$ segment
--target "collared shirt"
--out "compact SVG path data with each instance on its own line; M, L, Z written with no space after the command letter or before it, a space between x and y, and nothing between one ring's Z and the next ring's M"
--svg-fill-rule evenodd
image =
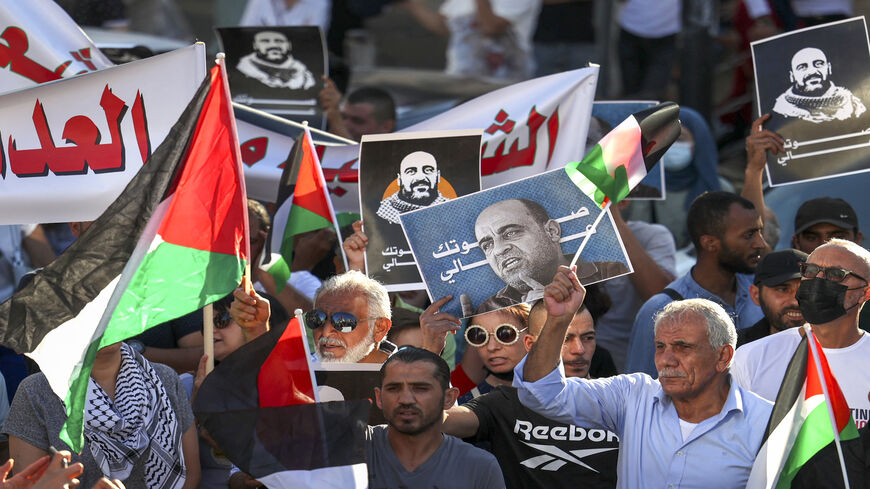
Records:
M736 274L737 286L735 306L733 307L717 296L699 285L693 278L691 270L667 286L681 295L684 299L695 298L709 299L721 305L733 320L738 330L752 326L764 316L760 307L752 301L749 291L755 275ZM647 300L639 311L635 319L627 354L626 372L644 372L653 376L658 376L654 361L655 350L654 341L654 315L674 299L663 293L659 293Z
M699 423L684 442L676 409L658 381L645 374L630 374L601 379L566 378L562 363L545 377L532 384L522 381L525 359L515 367L514 381L521 403L552 420L611 430L619 436L621 444L617 468L618 488L699 488L710 489L743 488L746 484L772 410L772 403L738 386L728 374L729 394L719 413Z

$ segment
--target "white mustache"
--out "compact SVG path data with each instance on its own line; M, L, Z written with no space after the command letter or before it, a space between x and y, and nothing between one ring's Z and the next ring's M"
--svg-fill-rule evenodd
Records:
M666 368L658 371L658 377L660 378L664 377L669 378L683 378L687 377L686 373L682 372L678 370Z
M330 338L325 336L320 338L318 342L318 346L335 346L345 348L347 347L345 342L337 338Z

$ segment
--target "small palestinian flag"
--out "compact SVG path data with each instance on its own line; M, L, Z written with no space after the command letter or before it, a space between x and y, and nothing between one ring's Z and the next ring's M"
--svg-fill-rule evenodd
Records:
M574 183L588 196L602 207L609 201L615 204L625 198L633 188L641 181L669 147L680 136L679 106L670 101L633 114L602 138L581 161L566 165L565 170Z
M194 410L203 427L233 464L270 488L351 488L369 486L365 459L365 432L370 404L368 400L321 403L315 403L315 386L309 362L310 358L300 320L296 317L285 326L274 328L232 353L208 375L196 395Z
M826 446L839 440L850 440L858 437L858 432L845 398L829 367L822 346L807 327L807 336L801 341L788 366L770 418L764 442L754 464L746 488L789 488L800 468ZM831 478L841 478L840 471L835 465L831 469ZM836 423L836 437L832 425L832 417ZM816 365L816 359L821 366L821 372ZM814 341L814 349L807 341Z
M37 361L55 393L65 402L68 418L60 437L73 449L81 452L84 402L91 368L98 349L136 335L149 328L191 312L230 293L240 282L249 253L246 199L230 101L221 67L216 65L166 139L119 196L76 242L27 286L0 307L0 344L28 354Z

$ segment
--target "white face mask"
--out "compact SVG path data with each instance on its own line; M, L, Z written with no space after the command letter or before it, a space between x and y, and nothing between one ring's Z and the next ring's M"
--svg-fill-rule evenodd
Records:
M675 141L661 158L666 170L673 171L682 170L691 164L694 147L693 143L681 141Z

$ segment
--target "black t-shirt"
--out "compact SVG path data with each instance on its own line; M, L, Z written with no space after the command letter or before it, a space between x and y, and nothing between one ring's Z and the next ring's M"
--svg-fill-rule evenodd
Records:
M552 421L523 406L519 401L516 388L501 386L489 393L475 398L464 405L475 413L479 421L479 429L473 441L491 441L492 452L498 460L505 478L507 488L564 487L601 488L615 488L617 479L616 474L619 441L616 434L602 429L589 429Z

